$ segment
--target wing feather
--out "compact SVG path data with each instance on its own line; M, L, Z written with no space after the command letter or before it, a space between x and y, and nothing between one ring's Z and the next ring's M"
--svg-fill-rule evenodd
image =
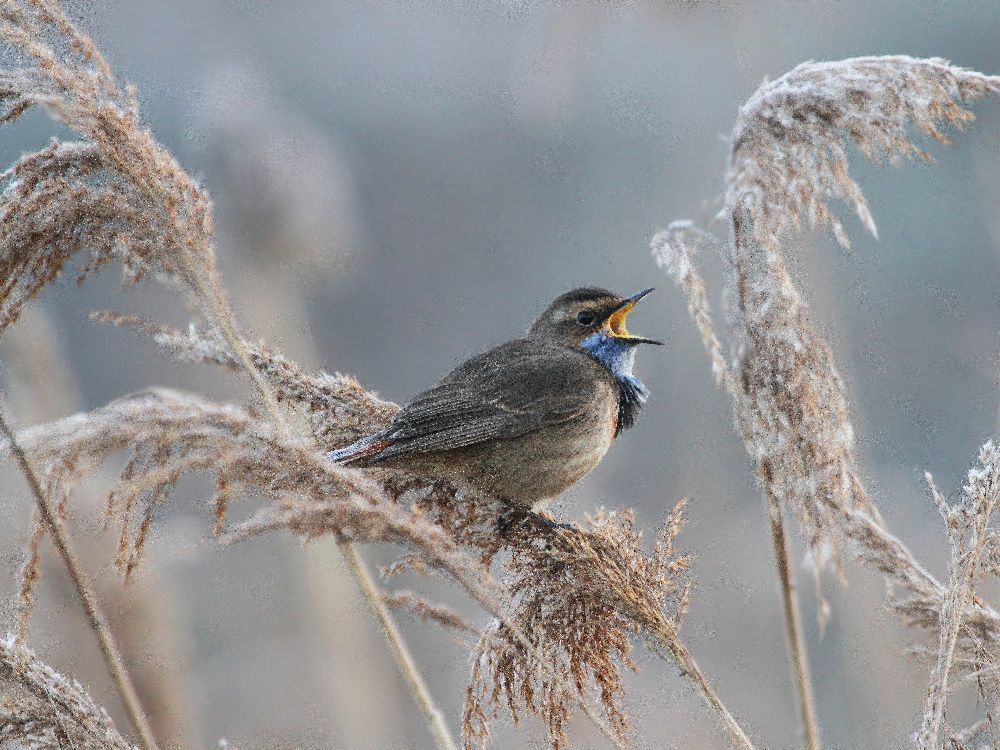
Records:
M542 428L567 422L585 414L598 394L600 367L584 354L568 348L528 339L519 339L472 358L455 369L436 385L416 397L398 413L392 424L372 440L388 440L388 445L376 454L364 456L364 463L373 463L411 452L424 453L451 450L490 440L513 438Z

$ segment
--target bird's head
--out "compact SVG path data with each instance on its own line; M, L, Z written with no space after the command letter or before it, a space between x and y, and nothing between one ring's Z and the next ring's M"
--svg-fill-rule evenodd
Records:
M616 374L630 374L635 348L640 344L661 344L662 342L629 333L626 324L628 315L640 300L653 290L649 288L627 298L604 289L588 287L573 290L558 297L531 326L529 335L567 346L584 349Z

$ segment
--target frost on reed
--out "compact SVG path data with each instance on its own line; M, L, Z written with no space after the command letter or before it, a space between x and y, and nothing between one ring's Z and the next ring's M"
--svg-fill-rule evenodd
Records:
M25 303L56 277L73 254L85 249L90 254L80 276L115 261L122 263L128 279L134 282L150 271L220 296L221 290L213 262L211 201L203 190L141 124L134 90L121 91L104 59L91 40L77 31L53 2L0 2L0 32L22 57L25 67L0 72L0 97L7 108L0 122L10 122L32 106L43 105L59 122L85 139L81 142L53 142L48 148L26 155L1 175L0 212L5 230L0 240L0 330L14 322Z
M27 750L61 750L65 748L78 748L82 750L137 750L119 734L105 710L96 704L78 682L69 680L39 660L31 650L17 644L13 634L0 638L0 746L23 748Z
M830 508L860 508L878 517L858 485L853 431L848 418L844 387L829 349L785 268L779 240L791 224L830 225L840 244L847 245L846 234L827 204L831 197L849 201L866 227L874 233L876 228L862 193L848 172L845 136L873 161L927 154L909 138L913 127L944 143L943 125L961 126L973 116L957 102L996 92L1000 80L953 67L939 59L923 60L900 56L859 58L827 63L804 63L774 82L764 84L741 109L731 137L725 203L732 220L731 266L726 288L735 379L741 398L736 418L765 490L783 506L797 509L816 562L821 567L829 545L837 541Z
M327 451L352 442L386 426L398 410L397 406L364 389L357 380L349 375L305 372L294 362L260 344L244 341L243 344L254 367L270 388L278 401L287 407L299 411L307 422L318 447ZM119 326L127 326L147 336L168 355L181 362L218 365L235 372L239 370L240 363L223 340L211 331L200 332L193 325L185 332L156 324L140 317L104 311L91 314L93 319Z
M974 664L1000 646L1000 615L971 590L986 527L993 505L983 484L992 474L995 458L991 443L983 451L975 485L970 479L962 509L945 509L951 543L960 547L948 587L939 583L886 527L866 491L857 464L845 392L829 347L811 320L811 313L786 268L783 256L790 228L829 225L840 244L847 246L846 234L827 203L831 197L846 200L873 234L876 226L861 191L848 172L846 146L851 142L873 161L929 155L910 138L913 128L941 142L948 142L942 127L960 127L973 118L960 102L999 92L1000 79L955 67L939 59L922 60L899 56L802 64L778 80L763 85L742 108L731 138L724 213L732 228L728 245L712 238L728 267L724 298L730 330L728 355L724 351L712 322L706 289L694 263L695 250L710 236L686 222L676 222L652 239L653 254L682 290L712 362L713 371L732 398L738 428L756 467L772 516L792 507L797 513L817 567L847 539L857 558L881 572L889 582L892 604L908 623L940 632L939 661L932 681L922 742L937 748L950 655L957 649Z
M184 289L223 338L227 339L273 419L280 422L279 410L245 358L235 320L217 272L213 236L214 229L211 198L141 123L137 98L131 85L123 92L94 42L75 28L54 0L0 0L0 33L20 57L24 67L0 71L0 103L8 108L0 117L0 124L12 121L33 106L42 105L58 121L85 140L63 144L54 140L48 148L26 155L0 176L0 216L4 230L0 237L0 332L16 321L23 306L58 276L71 257L85 249L89 254L79 279L112 262L121 263L127 279L133 283L152 271L160 280Z
M722 255L729 265L724 295L730 331L729 358L724 357L712 324L703 284L692 261L695 245L704 234L682 221L653 238L654 256L685 290L692 313L710 353L717 378L723 379L733 398L737 422L764 489L783 506L797 510L817 564L821 564L841 536L836 514L856 510L881 523L861 484L854 454L854 433L848 417L844 387L828 347L784 265L780 238L802 222L831 225L841 241L843 232L826 203L831 196L850 200L869 229L875 229L862 194L846 169L845 135L873 160L925 154L908 136L911 125L942 141L941 125L962 125L972 117L957 101L997 92L1000 80L951 66L940 60L918 60L906 57L872 57L825 63L805 63L776 81L764 84L741 109L732 137L725 201L733 236Z
M773 82L765 82L741 109L730 139L729 167L726 177L725 210L731 216L746 208L758 241L774 251L784 230L790 227L829 225L842 246L850 246L844 229L829 208L830 197L845 200L852 206L866 229L876 234L876 226L860 188L849 174L845 140L856 145L868 160L897 162L906 157L932 158L910 138L913 127L941 143L949 143L942 126L962 127L974 118L960 103L998 92L999 78L961 69L939 58L919 59L905 56L857 57L835 62L803 63Z

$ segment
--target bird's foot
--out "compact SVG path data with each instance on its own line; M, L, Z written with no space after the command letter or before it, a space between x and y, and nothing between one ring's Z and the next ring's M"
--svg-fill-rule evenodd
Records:
M507 539L515 527L524 524L530 511L526 509L515 507L497 516L497 533L503 539Z
M501 538L507 539L512 531L517 527L521 527L530 532L534 531L537 536L550 536L561 530L576 532L577 528L573 524L558 522L547 516L523 507L515 507L499 516L497 520L497 531Z
M575 532L579 529L572 523L558 522L545 515L538 514L534 514L535 518L534 520L540 528L550 532L555 532L561 530L566 530L571 532Z

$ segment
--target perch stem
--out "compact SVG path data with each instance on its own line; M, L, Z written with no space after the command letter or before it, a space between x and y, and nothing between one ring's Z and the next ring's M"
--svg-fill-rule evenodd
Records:
M372 576L352 544L341 542L340 547L391 649L393 656L400 671L424 715L439 750L458 750L450 734L443 715L434 702L427 686L394 620L389 616Z
M37 503L39 510L50 530L54 544L65 564L87 617L90 627L95 634L105 663L130 722L144 750L158 750L157 742L106 617L101 608L94 590L79 561L69 536L49 498L44 493L38 478L4 415L0 409L0 430L6 438Z
M338 540L338 545L371 611L374 615L415 701L424 714L440 750L456 750L440 711L436 705L403 637L380 595L368 569L352 544L344 540ZM238 333L235 316L222 291L209 285L200 274L192 258L185 256L185 260L194 279L207 317L221 334L260 398L266 411L272 422L282 435L290 437L290 430L274 395L255 365L243 339Z
M807 653L802 633L801 619L793 572L790 561L791 557L789 541L785 530L783 510L775 499L768 496L765 500L772 537L775 559L781 591L787 644L793 683L797 694L806 750L822 750Z

